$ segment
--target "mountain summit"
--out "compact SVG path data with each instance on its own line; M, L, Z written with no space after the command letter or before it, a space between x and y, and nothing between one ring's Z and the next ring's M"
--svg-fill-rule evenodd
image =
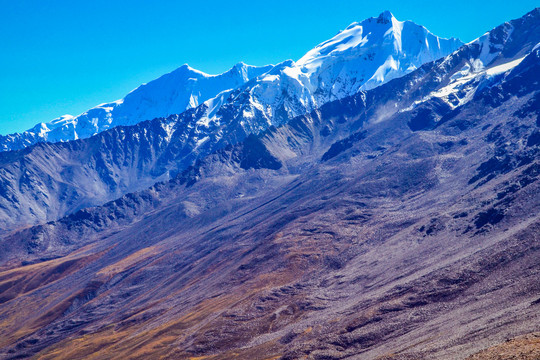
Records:
M389 11L385 11L376 18L370 18L358 23L354 23L331 39L318 45L299 60L296 64L302 74L308 75L311 87L329 95L331 100L343 97L344 94L351 95L361 90L371 89L414 70L424 64L445 56L449 54L461 46L462 42L457 39L442 39L432 34L424 27L409 21L398 21Z
M286 118L305 113L329 101L349 96L363 89L370 89L409 72L426 63L447 55L463 44L458 39L442 39L432 34L426 29L409 21L399 22L387 10L378 17L355 23L331 39L322 43L310 51L297 62L287 61L274 66L270 65L257 67L239 63L223 74L209 75L185 65L132 91L123 99L99 105L78 116L65 115L48 123L41 123L24 132L0 137L0 151L20 149L39 142L61 142L89 137L105 130L121 125L132 125L142 121L181 113L207 102L208 111L204 124L216 119L216 114L223 104L239 101L237 97L229 98L233 90L245 93L244 99L249 100L242 111L246 116L244 129L248 132L259 131L271 124L282 124Z

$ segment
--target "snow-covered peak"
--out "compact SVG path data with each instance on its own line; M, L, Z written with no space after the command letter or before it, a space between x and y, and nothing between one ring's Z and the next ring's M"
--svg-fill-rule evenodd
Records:
M339 56L351 49L365 47L369 40L376 38L383 38L387 31L395 26L399 27L401 23L387 10L377 18L370 18L360 22L353 23L344 30L339 32L336 36L318 45L307 53L297 61L297 65L303 67L309 71L313 71L317 69L325 59L335 56Z
M443 39L432 34L424 27L409 21L399 21L389 11L385 11L375 18L370 18L358 23L354 23L329 40L320 44L301 58L297 63L299 77L307 77L310 88L324 90L332 95L330 99L336 99L359 91L373 88L402 75L414 70L425 63L432 61L447 55L460 47L463 43L457 39Z
M345 31L355 27L360 26L365 23L369 23L373 22L381 24L390 24L393 20L397 21L393 14L389 11L385 10L377 17L371 17L364 20L360 22L355 22L349 25L345 30Z
M185 65L172 72L141 86L126 96L122 105L116 110L115 116L122 125L134 123L144 120L181 113L187 109L196 107L205 101L214 97L223 91L233 89L271 69L272 65L259 67L251 66L242 63L238 63L226 72L218 75L209 75Z

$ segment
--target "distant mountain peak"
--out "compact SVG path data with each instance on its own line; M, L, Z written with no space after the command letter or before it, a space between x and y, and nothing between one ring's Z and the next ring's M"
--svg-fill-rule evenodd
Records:
M235 68L245 68L250 66L246 64L245 63L241 61L237 63L232 67Z
M385 11L376 18L371 18L352 24L332 38L318 45L297 61L297 65L306 68L301 72L306 73L328 72L332 67L338 67L355 79L355 83L350 85L355 90L349 90L348 93L360 90L373 88L393 78L401 76L417 68L423 64L447 55L464 44L456 38L445 39L435 36L424 27L411 21L399 21L389 11ZM335 92L336 98L341 96Z

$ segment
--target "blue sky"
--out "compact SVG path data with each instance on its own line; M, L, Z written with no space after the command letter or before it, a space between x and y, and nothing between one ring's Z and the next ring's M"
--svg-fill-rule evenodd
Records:
M320 0L303 1L285 0L259 1L186 1L46 0L0 0L0 134L21 131L64 114L76 115L98 104L118 99L142 83L147 82L186 63L208 73L221 73L239 61L256 65L275 63L288 59L296 60L317 44L331 37L350 24L389 10L400 20L412 20L442 37L458 37L467 43L502 22L519 17L539 5L537 0L476 0L430 1L380 0L376 1Z

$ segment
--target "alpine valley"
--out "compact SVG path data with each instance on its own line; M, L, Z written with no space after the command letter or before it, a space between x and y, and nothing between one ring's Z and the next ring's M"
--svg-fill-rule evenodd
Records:
M391 360L432 359L540 359L540 11L539 7L488 32L466 45L456 39L442 39L410 21L398 21L389 11L350 26L295 61L288 60L276 65L252 66L240 63L221 75L209 75L185 65L132 91L121 100L99 105L78 116L65 115L21 133L0 137L0 359L368 359Z

